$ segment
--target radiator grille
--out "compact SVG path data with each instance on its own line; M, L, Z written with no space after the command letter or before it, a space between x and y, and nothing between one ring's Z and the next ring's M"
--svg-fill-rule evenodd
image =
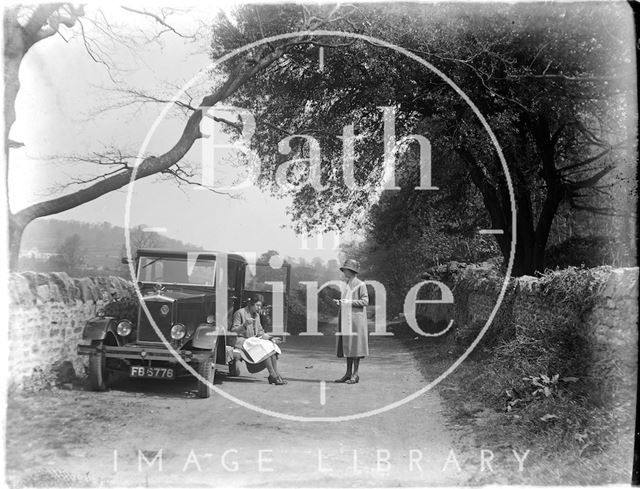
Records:
M170 331L172 324L171 320L172 316L172 310L173 305L164 301L145 301L151 315L154 319L157 326L163 334L167 341L171 341ZM141 310L140 315L140 319L138 333L138 341L149 342L156 342L161 343L162 341L156 333L147 316L144 310ZM171 309L167 315L163 315L160 313L160 309L163 305L167 305Z

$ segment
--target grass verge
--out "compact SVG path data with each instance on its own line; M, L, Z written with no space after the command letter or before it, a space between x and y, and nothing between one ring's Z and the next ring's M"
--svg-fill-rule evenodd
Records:
M459 433L456 451L478 468L466 483L473 485L497 484L558 485L585 485L619 483L630 484L633 450L633 425L635 417L635 393L630 391L618 396L616 402L594 403L594 396L585 392L598 386L579 378L572 378L538 371L533 363L506 342L498 347L476 351L436 388L446 404L445 414L452 430ZM417 338L407 335L401 338L417 360L426 378L433 378L435 372L442 372L462 353L450 339ZM486 460L493 458L483 471L479 469L482 449ZM529 450L521 469L514 452L521 458Z

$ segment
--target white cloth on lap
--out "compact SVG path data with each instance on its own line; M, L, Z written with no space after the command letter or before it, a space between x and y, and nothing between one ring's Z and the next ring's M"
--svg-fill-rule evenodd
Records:
M262 361L273 354L274 352L280 355L281 351L277 344L273 343L272 341L266 340L256 337L249 337L243 343L241 349L241 353L243 353L243 359L249 363L258 363Z

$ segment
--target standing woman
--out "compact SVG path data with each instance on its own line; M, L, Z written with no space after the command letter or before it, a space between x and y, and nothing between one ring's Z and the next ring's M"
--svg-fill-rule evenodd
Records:
M334 301L340 306L339 319L339 333L337 347L337 356L340 358L347 357L347 371L342 378L335 380L336 383L356 384L360 381L358 374L360 359L369 355L368 342L368 326L366 310L369 300L367 289L365 283L356 277L360 269L358 262L348 258L340 269L344 275L347 286L343 288L342 298Z

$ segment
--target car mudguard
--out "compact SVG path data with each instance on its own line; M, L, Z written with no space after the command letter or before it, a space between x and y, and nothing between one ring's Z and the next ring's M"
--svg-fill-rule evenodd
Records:
M216 344L218 338L218 334L214 326L210 324L200 324L197 328L193 336L192 343L193 347L202 349L206 349L213 350Z
M84 328L82 336L83 340L103 340L106 336L107 332L111 329L115 330L117 323L117 319L110 317L96 317L88 320Z

